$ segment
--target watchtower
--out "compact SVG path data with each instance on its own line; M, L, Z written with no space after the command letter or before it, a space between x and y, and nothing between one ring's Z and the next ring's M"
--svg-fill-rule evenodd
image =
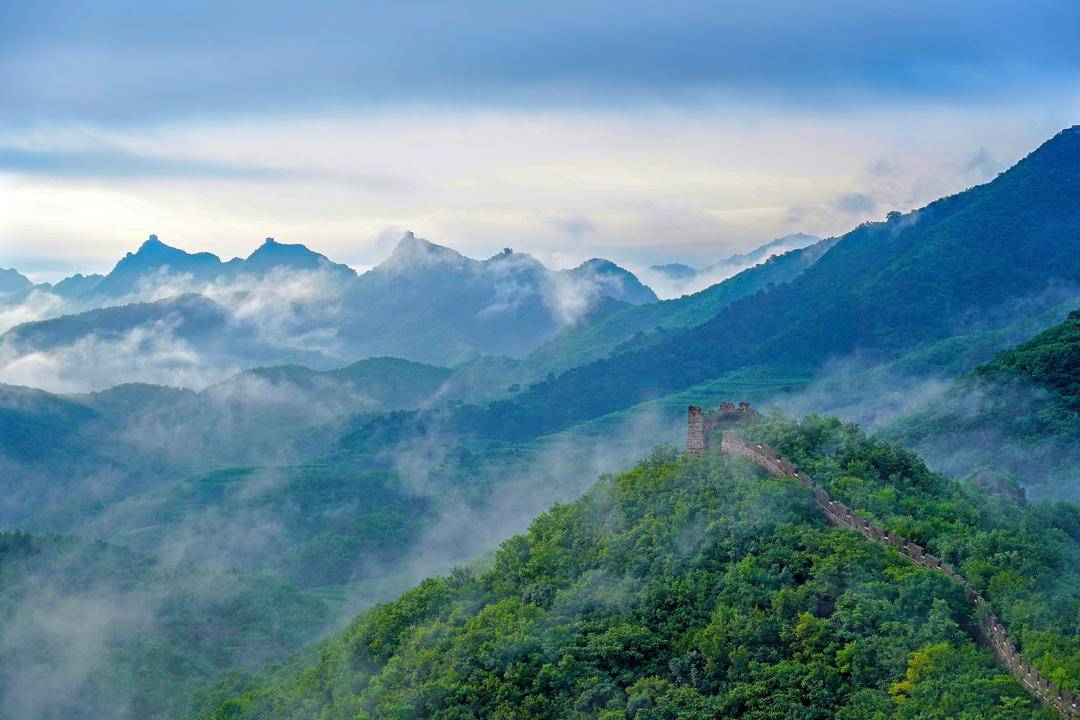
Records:
M700 406L692 405L688 406L688 423L687 452L692 455L702 454L709 446L709 436L711 432L719 428L728 427L745 422L758 414L748 402L740 402L737 406L730 402L723 402L715 409L704 412Z

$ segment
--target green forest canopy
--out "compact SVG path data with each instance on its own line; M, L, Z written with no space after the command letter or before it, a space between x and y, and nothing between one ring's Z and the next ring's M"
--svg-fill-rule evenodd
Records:
M763 477L746 463L725 461L714 453L691 459L663 446L629 473L604 477L580 501L556 506L535 520L527 533L504 542L486 569L460 568L359 616L344 632L282 666L253 676L235 675L195 699L193 718L632 718L639 720L666 718L1038 718L1049 716L962 630L973 620L960 588L942 575L910 565L894 551L825 524L807 491L790 482ZM748 429L753 437L768 441L850 506L915 540L957 566L989 598L1028 658L1059 685L1080 688L1080 640L1075 559L1080 541L1080 513L1072 506L1028 506L985 497L928 470L913 454L867 438L852 426L814 417L798 422L771 416Z

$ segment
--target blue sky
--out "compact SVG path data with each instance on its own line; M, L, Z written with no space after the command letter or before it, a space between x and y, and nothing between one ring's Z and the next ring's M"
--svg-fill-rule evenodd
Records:
M1069 2L596 3L420 2L387 3L0 2L0 266L15 264L41 275L104 267L152 230L174 245L244 255L265 235L307 244L358 266L375 262L403 228L480 256L511 244L558 264L601 253L630 263L672 259L706 261L799 229L825 235L988 179L1062 127L1080 122L1080 4Z

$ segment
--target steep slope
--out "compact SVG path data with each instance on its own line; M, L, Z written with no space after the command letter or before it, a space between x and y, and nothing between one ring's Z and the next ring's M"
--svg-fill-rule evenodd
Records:
M1020 377L1038 385L1052 395L1052 402L1073 414L1080 414L1080 311L1072 311L1065 322L1042 333L1031 340L1001 354L992 361L976 370L980 379L992 381L999 378Z
M1046 718L1016 681L1002 673L963 629L974 622L959 586L852 532L827 528L808 491L793 483L763 477L745 463L723 461L715 453L691 460L663 447L630 473L605 477L583 498L537 517L527 534L507 540L486 567L459 568L444 579L428 581L394 601L362 614L339 636L252 678L235 677L196 696L192 717L270 718L485 717L668 719L697 717L780 718ZM1024 650L1048 677L1068 688L1077 688L1076 618L1066 611L1078 578L1070 560L1080 548L1080 515L1072 509L1029 508L989 501L929 472L914 456L865 439L852 427L815 419L796 424L773 418L750 432L783 448L835 495L888 527L899 527L963 569L1024 639Z
M880 435L923 452L935 466L956 474L977 473L978 478L997 484L1014 477L1039 496L1076 497L1080 479L1080 393L1080 311L1072 311L1066 321L1007 351L959 379L937 398L879 430Z
M822 239L803 233L796 233L775 239L745 253L738 254L725 258L700 269L696 269L681 263L671 263L663 265L653 266L649 269L670 282L671 286L680 292L684 292L689 288L714 284L767 260L771 257L807 247L818 242Z
M267 577L232 572L210 573L166 567L154 559L117 546L60 536L36 537L19 533L0 533L0 677L0 717L4 720L45 720L49 718L112 720L175 716L193 689L237 667L253 668L288 656L321 629L329 617L326 604Z
M730 304L770 287L790 282L820 259L834 243L835 239L825 239L805 248L770 257L765 262L745 270L702 291L675 299L628 307L611 306L591 321L572 325L523 359L520 370L522 377L529 379L541 378L548 372L560 372L606 356L633 339L645 343L655 342L671 332L705 323Z
M10 293L28 289L31 285L30 280L13 268L8 269L0 268L0 294Z
M1000 326L1061 301L1080 284L1080 127L1063 131L991 183L942 199L908 215L892 214L886 222L866 224L839 238L833 247L795 280L731 304L704 324L651 345L591 363L530 388L515 399L483 408L463 408L457 420L461 426L507 438L530 436L677 391L740 367L763 365L786 372L808 374L830 359L858 353L867 361L881 361L952 335Z

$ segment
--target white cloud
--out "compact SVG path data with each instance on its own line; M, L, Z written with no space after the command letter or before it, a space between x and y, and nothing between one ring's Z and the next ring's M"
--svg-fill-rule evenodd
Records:
M250 365L265 364L257 358L246 357L241 347L195 347L178 332L182 319L174 313L166 318L137 325L122 333L91 333L57 349L27 352L11 338L0 341L0 383L32 386L54 392L79 392L104 389L123 382L141 382L201 389ZM196 292L219 305L231 325L238 327L237 336L278 351L315 352L346 361L333 329L343 313L344 277L329 270L292 270L277 268L262 276L246 275L197 284L190 275L171 275L163 271L143 278L136 291L115 301L116 305L174 298L183 292ZM33 292L23 304L0 309L0 322L31 320L87 309L77 304L64 304L48 293Z

